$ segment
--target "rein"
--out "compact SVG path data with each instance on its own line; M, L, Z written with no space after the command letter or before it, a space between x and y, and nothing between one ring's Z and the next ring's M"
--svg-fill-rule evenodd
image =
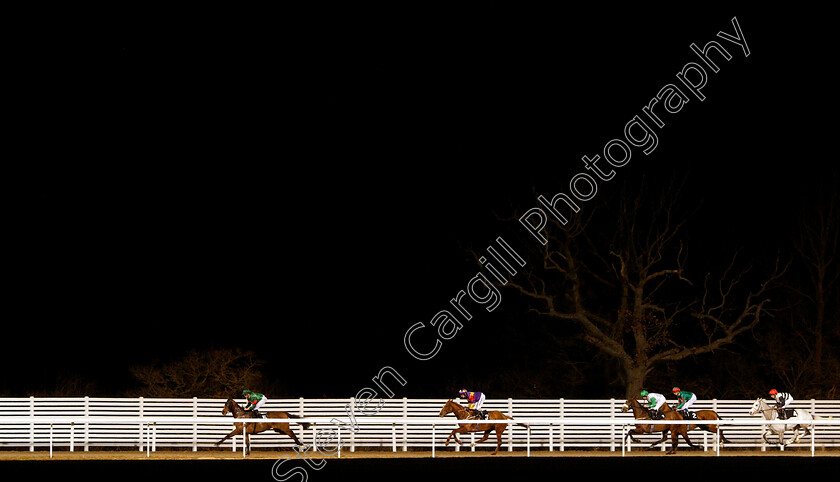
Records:
M451 403L457 408L453 412L456 416L457 419L459 413L463 414L464 418L462 419L467 420L475 420L471 418L470 419L469 410L465 407L461 406L461 405L454 402Z

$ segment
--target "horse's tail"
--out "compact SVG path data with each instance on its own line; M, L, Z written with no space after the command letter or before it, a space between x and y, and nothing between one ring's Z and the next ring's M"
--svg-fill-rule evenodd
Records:
M307 422L294 422L300 424L303 429L307 429L309 428L311 424ZM303 418L303 417L296 415L288 413L287 414L290 419Z
M516 423L515 425L524 427L530 431L530 426L529 424L521 423ZM514 420L514 418L509 416L505 415L506 419L510 420Z

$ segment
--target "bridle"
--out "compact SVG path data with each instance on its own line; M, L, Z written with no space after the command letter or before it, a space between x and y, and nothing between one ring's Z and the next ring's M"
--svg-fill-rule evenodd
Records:
M753 410L752 408L750 412L752 414L761 413L765 413L769 411L776 411L776 408L772 407L770 407L764 399L759 398L756 402L755 402ZM759 408L762 402L769 407L765 409L763 409Z

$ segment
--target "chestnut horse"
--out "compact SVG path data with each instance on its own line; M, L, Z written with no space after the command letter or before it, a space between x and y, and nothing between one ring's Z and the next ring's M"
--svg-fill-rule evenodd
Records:
M720 418L714 410L698 410L693 412L696 416L697 424L688 425L687 431L691 431L697 428L712 433L718 433L721 443L729 443L730 441L724 437L722 429L716 424L708 424L700 423L698 422L720 420Z
M492 455L497 453L502 443L502 435L508 424L504 423L492 423L492 420L513 420L513 418L506 415L499 411L489 411L487 422L483 423L479 420L474 423L463 423L456 429L451 432L444 444L448 446L450 438L454 437L456 442L460 445L462 445L456 434L460 433L479 432L483 431L484 435L481 439L470 445L472 447L488 439L491 432L495 431L497 438L497 445ZM446 403L441 410L440 418L450 413L454 413L457 419L462 420L477 420L472 415L468 409L450 399ZM522 426L530 430L529 424L516 423L516 425Z
M625 436L624 443L628 437L634 442L636 442L632 435L637 435L662 432L662 438L649 446L654 447L665 440L669 431L671 432L671 448L666 454L673 454L677 452L678 442L678 436L682 436L691 448L697 448L690 440L687 434L688 430L687 425L681 424L668 424L667 420L683 420L682 415L670 408L667 403L662 405L661 410L665 414L665 419L660 422L652 424L637 424L635 429L629 431ZM638 420L652 420L648 411L634 398L627 399L621 410L623 412L633 409L634 418Z
M263 432L269 430L274 430L275 432L287 435L292 438L295 443L300 446L302 444L291 429L288 422L267 422L241 423L233 423L236 428L215 444L217 446L232 436L243 433L243 425L248 425L245 429L245 435L246 453L250 455L250 448L249 435ZM254 412L243 409L232 399L228 399L222 410L222 414L226 415L231 411L235 419L242 418L255 418ZM301 418L295 415L280 411L265 412L267 419L288 419ZM295 422L300 424L304 429L308 428L310 423Z

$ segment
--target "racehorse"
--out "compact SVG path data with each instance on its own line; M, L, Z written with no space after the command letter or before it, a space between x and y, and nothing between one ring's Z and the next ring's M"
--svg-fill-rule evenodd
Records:
M454 437L456 442L460 445L463 443L457 437L456 433L484 432L484 436L476 442L471 444L472 447L488 439L491 432L495 430L497 438L497 444L496 448L491 455L495 455L498 451L502 442L502 435L508 424L487 422L485 423L477 422L470 424L464 423L450 433L445 442L448 447L450 438ZM454 413L457 419L462 420L476 420L471 414L468 409L450 399L446 403L441 410L440 418L450 413ZM513 418L506 415L499 411L488 411L488 420L513 420ZM530 430L530 426L527 424L517 423L516 425L522 426Z
M765 427L762 437L768 443L775 443L769 441L766 436L769 430L777 435L780 445L786 446L797 442L803 434L806 436L811 433L806 423L814 419L809 412L799 409L795 409L793 417L787 419L787 423L781 424L773 424ZM758 398L755 402L750 410L749 414L754 415L760 412L766 420L776 420L778 416L777 409L768 405L764 399ZM794 438L785 444L784 437L784 433L791 429L794 433ZM800 429L804 429L804 433L800 434Z
M725 438L722 429L716 424L703 424L700 423L689 425L687 431L689 432L697 428L712 433L718 433L721 443L729 443L729 440ZM701 421L711 421L720 420L720 418L716 412L712 410L698 410L693 412L696 416L696 420Z
M691 448L697 448L690 440L688 436L688 426L684 424L668 424L666 420L682 420L682 415L670 408L667 404L663 404L661 408L665 416L664 421L656 424L637 424L635 429L629 431L624 438L624 444L628 437L634 442L636 442L632 435L638 435L658 432L662 432L662 438L658 441L650 445L651 448L666 440L668 432L671 431L671 439L672 441L671 448L666 454L676 454L679 440L678 436L682 436ZM634 397L626 400L621 410L623 412L633 409L634 418L638 420L652 420L649 413Z
M250 455L250 448L249 435L256 434L269 430L273 430L278 433L288 435L299 446L302 444L291 429L288 422L283 423L279 422L267 422L243 423L233 423L236 428L215 444L217 446L232 436L243 433L243 425L248 425L245 429L245 435L246 453ZM231 411L235 419L242 418L256 418L255 413L251 411L247 411L241 407L232 399L228 399L222 410L222 414L226 415ZM268 419L289 419L300 418L298 416L281 411L265 412ZM300 424L303 429L308 429L309 423L294 422Z

